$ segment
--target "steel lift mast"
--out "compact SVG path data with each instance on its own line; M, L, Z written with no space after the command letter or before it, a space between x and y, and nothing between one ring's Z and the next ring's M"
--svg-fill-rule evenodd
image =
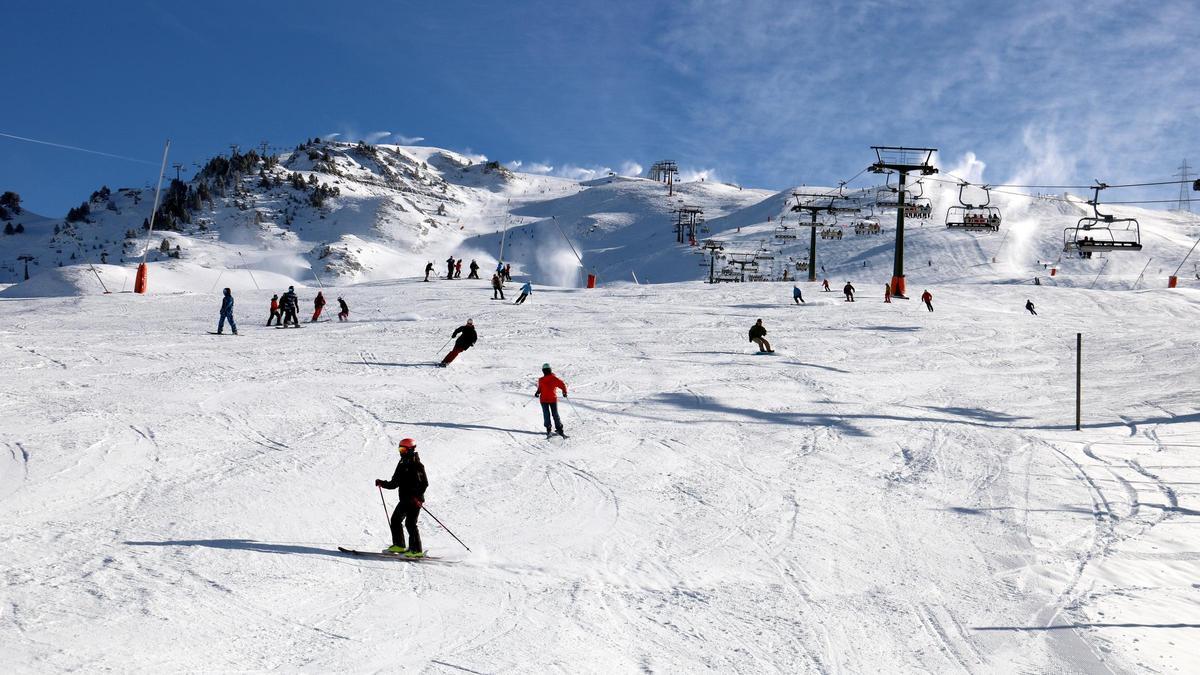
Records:
M870 146L877 156L877 161L868 168L874 173L896 172L898 176L896 240L893 274L891 284L893 297L906 298L906 293L903 260L904 228L904 205L907 174L911 172L919 172L923 176L938 173L938 169L931 165L932 154L936 152L936 148L914 148L898 146Z

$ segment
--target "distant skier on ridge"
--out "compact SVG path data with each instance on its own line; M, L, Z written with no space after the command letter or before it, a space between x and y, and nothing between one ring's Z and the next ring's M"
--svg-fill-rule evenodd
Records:
M411 558L420 558L424 556L417 520L424 503L428 481L425 469L416 451L416 445L412 438L405 438L399 442L400 459L390 480L376 479L374 484L379 488L397 491L398 503L389 520L392 539L392 545L382 551ZM405 529L408 534L407 547L405 541Z

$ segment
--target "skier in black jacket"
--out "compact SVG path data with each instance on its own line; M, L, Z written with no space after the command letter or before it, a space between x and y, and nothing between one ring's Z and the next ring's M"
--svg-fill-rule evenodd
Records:
M477 339L477 334L472 320L468 319L465 325L459 327L452 333L452 337L457 337L454 347L444 358L439 365L444 368L450 363L462 352L468 349L476 343Z
M281 309L284 315L283 326L286 327L290 323L297 327L300 325L297 316L299 309L298 299L293 287L290 285L288 290L281 298Z
M754 342L759 348L761 353L773 353L773 349L771 348L770 344L765 338L767 331L762 323L762 319L758 319L756 323L749 331L749 341Z
M427 262L425 269L425 277L423 281L428 282L429 280L429 275L434 271L434 267L432 262Z
M416 445L412 438L404 438L399 444L400 459L390 480L375 479L375 485L383 489L397 490L398 503L390 518L392 545L382 552L403 555L410 558L424 557L417 520L425 499L425 492L428 486L428 482L425 469L416 451ZM408 546L405 545L405 529L408 533Z

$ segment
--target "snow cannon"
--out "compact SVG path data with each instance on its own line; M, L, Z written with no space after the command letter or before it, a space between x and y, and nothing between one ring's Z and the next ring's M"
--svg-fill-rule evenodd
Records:
M144 262L139 264L135 277L134 292L140 294L144 294L147 289L147 279L148 273L147 266Z

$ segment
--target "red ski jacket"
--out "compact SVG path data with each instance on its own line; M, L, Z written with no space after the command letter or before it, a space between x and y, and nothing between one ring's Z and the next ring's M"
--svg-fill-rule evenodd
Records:
M557 398L556 389L561 389L564 396L567 395L567 389L565 383L551 372L538 380L537 391L541 403L557 403Z

